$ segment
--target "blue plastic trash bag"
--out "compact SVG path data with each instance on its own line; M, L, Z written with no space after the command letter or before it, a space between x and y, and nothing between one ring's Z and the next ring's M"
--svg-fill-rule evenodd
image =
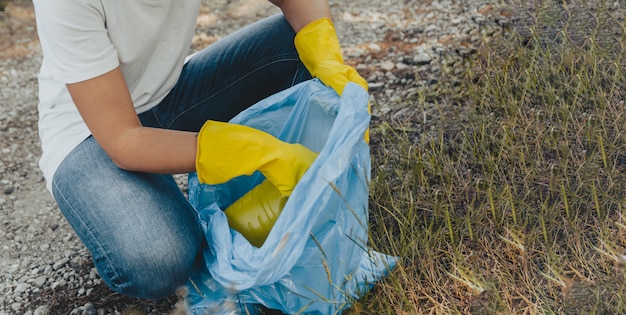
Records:
M189 279L187 297L188 309L191 314L255 314L252 306L258 304L290 314L336 314L349 307L354 300L370 289L373 283L395 267L397 261L392 257L378 253L368 248L368 196L371 166L368 144L363 140L370 118L367 108L368 93L356 84L349 84L341 97L317 80L310 80L269 97L236 116L231 122L250 126L267 132L287 142L298 142L320 154L295 188L263 245L259 248L252 246L240 233L230 229L223 210L264 179L260 173L239 177L221 185L201 185L194 173L189 176L189 200L197 210L208 243L203 252L205 266Z

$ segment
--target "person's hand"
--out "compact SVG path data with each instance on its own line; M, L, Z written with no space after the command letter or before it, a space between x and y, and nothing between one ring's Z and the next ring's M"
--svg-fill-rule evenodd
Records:
M199 182L206 184L220 184L241 175L250 175L258 170L278 189L283 196L289 196L300 179L318 155L301 144L293 144L282 141L265 132L246 126L209 120L204 124L198 135L196 162L196 171L198 175Z
M323 18L310 23L299 31L296 35L294 42L300 58L313 77L319 78L322 82L335 90L340 96L348 82L355 82L367 90L368 88L366 80L362 78L354 68L344 64L340 46L335 29L330 19Z

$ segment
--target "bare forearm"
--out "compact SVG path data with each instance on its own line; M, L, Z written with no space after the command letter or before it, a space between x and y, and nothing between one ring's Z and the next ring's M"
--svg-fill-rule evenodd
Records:
M297 32L309 23L324 17L331 18L331 14L328 2L327 0L269 0L274 4L280 8L287 20L294 29Z
M143 172L172 174L177 173L183 173L195 171L195 163L197 140L197 134L192 132L143 127L138 127L128 131L118 139L118 142L109 154L114 161L120 168L131 171L139 171Z

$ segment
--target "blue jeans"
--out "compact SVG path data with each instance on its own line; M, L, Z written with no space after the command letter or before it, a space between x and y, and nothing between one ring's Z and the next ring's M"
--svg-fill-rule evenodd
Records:
M170 175L123 171L116 166L91 136L73 150L60 165L53 178L53 194L63 214L90 252L101 278L114 290L130 296L153 299L170 295L185 283L195 264L201 263L201 247L206 245L193 208ZM236 32L196 54L185 66L178 82L163 101L151 110L138 116L145 126L192 131L198 131L207 119L226 121L263 98L310 78L310 74L301 63L293 44L294 32L282 15L278 15L263 20Z

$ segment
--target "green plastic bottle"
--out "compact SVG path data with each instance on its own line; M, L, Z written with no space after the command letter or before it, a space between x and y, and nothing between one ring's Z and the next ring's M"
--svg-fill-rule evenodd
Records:
M230 206L224 212L228 219L229 226L233 229L239 232L253 245L257 247L261 247L265 241L277 218L281 212L287 201L288 197L281 195L277 188L269 181L265 180L247 193Z

